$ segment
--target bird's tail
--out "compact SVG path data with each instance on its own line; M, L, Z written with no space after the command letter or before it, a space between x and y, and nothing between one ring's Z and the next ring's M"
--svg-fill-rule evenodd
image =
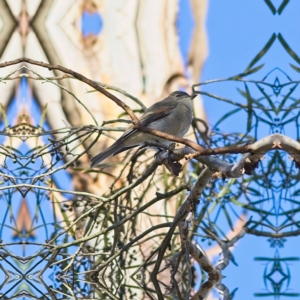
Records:
M94 167L99 164L99 163L107 158L112 155L119 150L120 146L118 143L114 143L114 144L105 150L103 151L91 158L90 164L91 168Z

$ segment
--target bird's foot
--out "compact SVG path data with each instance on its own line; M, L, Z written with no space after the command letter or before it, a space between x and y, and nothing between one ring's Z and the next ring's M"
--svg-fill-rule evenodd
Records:
M181 170L182 166L178 161L173 161L171 158L172 153L171 151L161 150L155 154L156 161L157 160L167 168L173 175L178 176Z

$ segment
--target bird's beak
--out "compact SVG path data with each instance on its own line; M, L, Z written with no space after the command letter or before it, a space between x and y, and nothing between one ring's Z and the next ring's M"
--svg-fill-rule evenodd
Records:
M192 100L196 97L197 97L197 94L192 94L190 97Z

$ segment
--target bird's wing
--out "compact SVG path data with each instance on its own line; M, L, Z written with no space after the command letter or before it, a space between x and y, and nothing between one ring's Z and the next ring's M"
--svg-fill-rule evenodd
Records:
M153 106L146 110L145 114L141 117L140 121L143 126L147 126L148 125L154 121L160 119L169 114L179 106L178 102L173 102L172 104L168 104L158 103L154 104Z
M142 126L147 126L154 121L158 120L164 117L169 114L175 109L177 108L179 104L175 102L171 103L172 104L166 103L163 102L165 101L161 101L157 103L156 103L146 110L145 112L140 119L140 122ZM129 136L137 131L137 129L133 128L132 124L124 133L124 134L119 138L123 140L125 139Z

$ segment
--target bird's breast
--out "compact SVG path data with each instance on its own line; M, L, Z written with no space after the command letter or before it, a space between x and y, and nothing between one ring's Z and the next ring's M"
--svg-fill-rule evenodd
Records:
M186 105L182 104L173 111L173 112L166 116L152 123L149 127L155 129L180 137L183 137L187 132L188 131L192 121L192 108L188 105Z

